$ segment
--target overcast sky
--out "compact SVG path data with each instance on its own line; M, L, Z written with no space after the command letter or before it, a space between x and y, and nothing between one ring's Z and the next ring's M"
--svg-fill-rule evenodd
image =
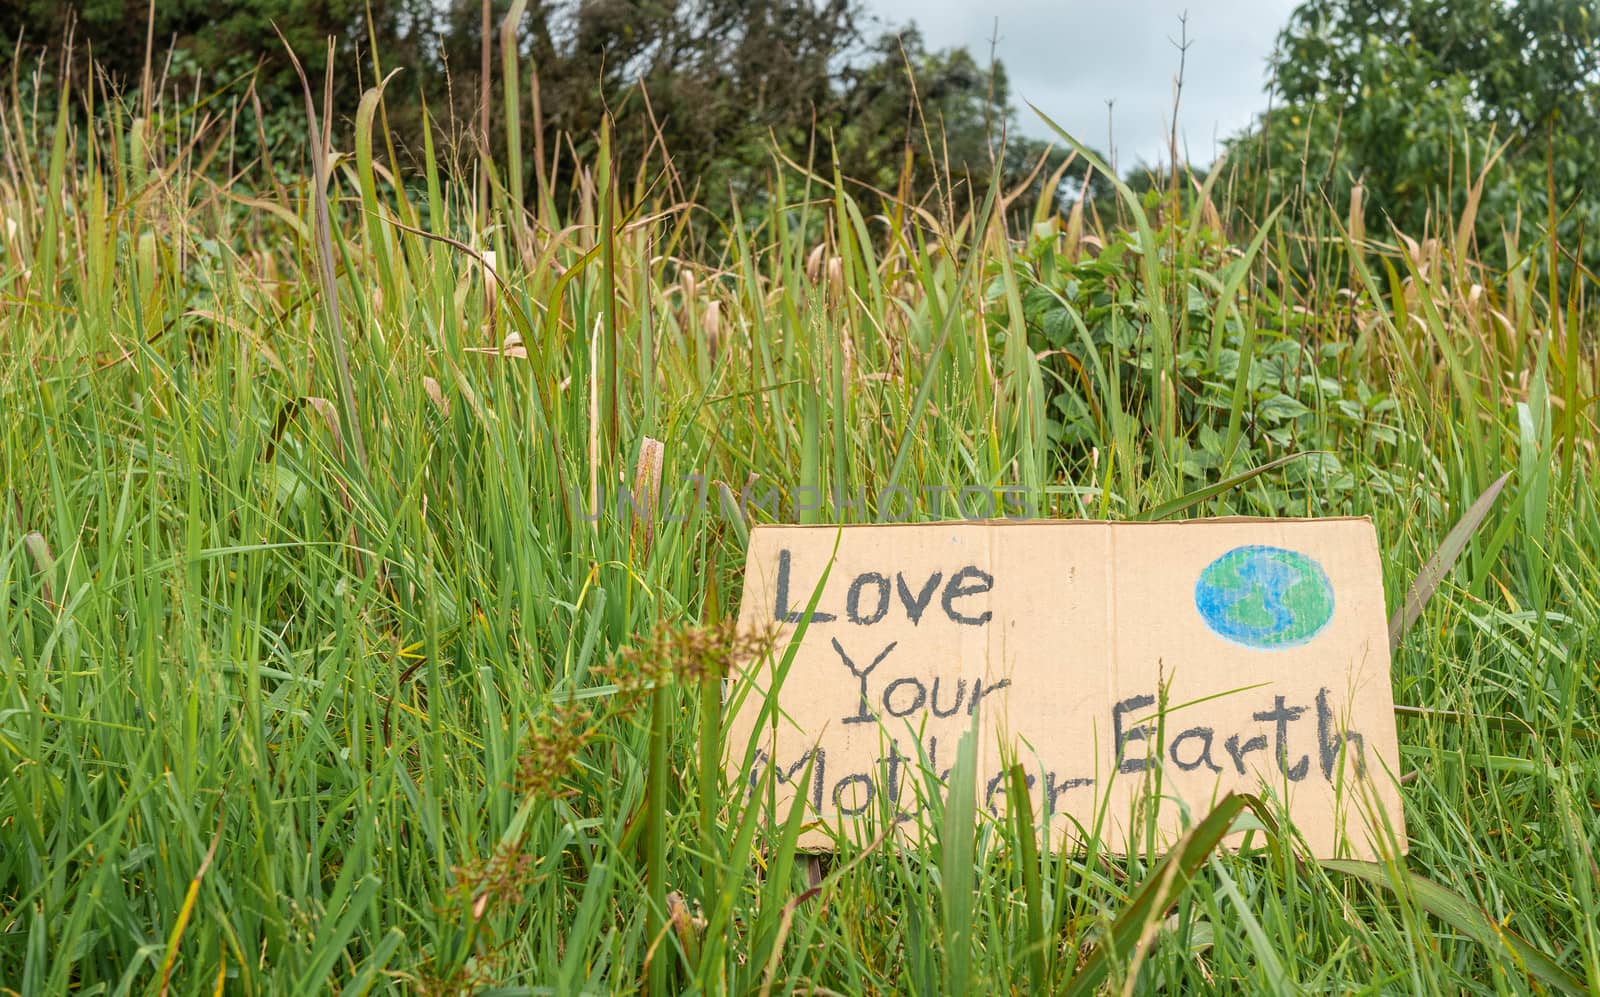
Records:
M1175 75L1179 64L1180 17L1187 10L1189 45L1178 125L1180 147L1196 165L1211 162L1225 137L1245 127L1265 106L1266 61L1277 34L1296 4L1295 0L986 0L982 3L953 0L866 0L867 9L891 26L915 20L931 50L965 45L982 65L988 62L991 36L998 38L994 53L1006 68L1023 133L1042 138L1053 136L1022 100L1030 100L1076 138L1104 151L1108 142L1107 100L1114 100L1112 128L1118 170L1125 171L1139 161L1165 160Z

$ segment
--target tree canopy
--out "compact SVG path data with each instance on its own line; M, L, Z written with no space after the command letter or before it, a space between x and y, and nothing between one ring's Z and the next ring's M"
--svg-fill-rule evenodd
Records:
M517 25L505 25L510 0L493 0L490 6L492 98L499 102L500 32L512 28L522 57L538 74L543 145L566 162L590 160L607 116L617 159L627 170L668 152L679 192L725 217L733 200L758 195L776 148L828 177L836 163L841 176L892 193L904 185L920 197L962 186L978 200L997 172L1004 183L1017 184L1049 150L1044 144L1005 137L1013 118L1003 66L980 64L966 49L929 50L914 26L875 30L858 0L531 0ZM88 0L76 8L44 0L25 0L0 12L0 29L41 50L71 37L78 72L92 62L125 93L141 86L148 29L156 52L154 74L173 86L239 100L248 85L261 104L267 142L292 142L305 133L299 81L274 27L280 28L317 86L327 65L327 38L333 39L335 127L347 127L362 90L374 83L374 47L383 71L405 70L385 91L386 116L402 160L420 150L424 111L446 137L469 145L478 142L484 8L480 0L316 0L250 0L222 5L184 0L149 5L143 0ZM526 190L533 190L532 122L525 110L523 131ZM504 148L503 115L490 115L490 148ZM575 179L568 171L555 177L558 200ZM258 140L253 127L239 134L245 147Z
M1496 152L1501 157L1487 176L1478 215L1494 226L1515 230L1520 222L1536 232L1553 210L1567 237L1600 221L1600 193L1592 182L1600 163L1600 1L1585 0L1306 0L1292 13L1272 59L1274 106L1234 147L1235 156L1262 166L1269 198L1276 200L1310 176L1338 206L1361 184L1369 210L1412 236L1440 232L1464 207L1465 191ZM1500 248L1492 245L1479 248L1493 258Z

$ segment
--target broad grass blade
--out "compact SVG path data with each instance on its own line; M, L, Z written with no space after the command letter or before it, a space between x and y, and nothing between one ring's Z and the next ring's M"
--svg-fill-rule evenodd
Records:
M1048 961L1049 944L1044 927L1043 894L1036 826L1024 768L1021 764L1013 764L1008 771L1007 807L1012 820L1024 888L1027 941L1026 949L1032 994L1041 995L1048 993Z
M958 746L956 760L950 775L944 812L941 857L942 904L946 953L947 993L964 993L970 990L973 947L973 913L976 885L975 867L977 711L973 712L972 725L962 736Z
M1135 521L1160 521L1182 512L1229 490L1249 480L1286 464L1290 461L1322 451L1305 451L1286 455L1241 473L1206 486L1167 502L1134 517Z
M1113 965L1126 965L1149 929L1187 889L1199 869L1218 849L1240 813L1247 808L1263 813L1255 797L1230 793L1198 824L1185 834L1153 870L1134 895L1132 901L1114 921L1107 936L1086 959L1062 992L1069 997L1086 997L1098 993Z
M1470 539L1511 477L1508 471L1484 491L1446 536L1436 551L1422 567L1407 593L1403 605L1395 611L1389 622L1389 637L1391 650L1397 649L1402 639L1420 616L1428 600L1462 553Z
M1509 949L1531 976L1545 986L1563 993L1579 995L1589 992L1583 983L1563 969L1555 960L1494 919L1472 902L1428 878L1405 870L1392 869L1380 863L1345 860L1333 860L1321 863L1324 868L1355 877L1398 894L1405 892L1424 910L1491 950Z

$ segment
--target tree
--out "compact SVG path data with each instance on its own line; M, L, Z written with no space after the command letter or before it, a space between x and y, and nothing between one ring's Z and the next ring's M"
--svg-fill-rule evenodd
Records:
M1061 211L1081 194L1110 197L1110 180L1090 171L1083 159L1070 156L1063 146L1027 138L1019 133L1004 66L981 67L966 49L927 51L920 32L914 27L882 34L864 59L841 74L842 95L830 128L842 175L893 193L899 186L902 171L907 171L906 187L928 199L942 190L956 212L979 206L995 178L1008 193L1034 175L1034 184L1013 204L1012 220L1025 225L1050 178L1067 159L1072 159L1057 188L1048 192L1053 207Z
M1363 185L1370 213L1413 235L1447 223L1436 212L1460 213L1467 185L1495 148L1506 151L1486 187L1479 218L1490 227L1514 226L1518 206L1531 225L1547 217L1551 179L1562 232L1569 237L1600 219L1600 189L1594 182L1600 158L1600 1L1578 0L1308 0L1294 10L1272 60L1276 107L1232 149L1235 162L1250 161L1261 167L1262 201L1280 199L1305 177L1317 182L1335 205L1345 205L1355 184ZM1478 248L1493 257L1498 238Z
M933 193L947 173L952 185L977 188L976 198L982 198L1000 152L999 137L1005 125L1007 86L1003 68L996 71L992 80L965 49L929 53L918 30L913 27L881 35L864 57L841 74L840 95L826 122L842 175L895 192L903 170L909 170L909 188L925 195Z
M324 41L327 37L354 38L356 25L364 14L365 0L322 0L302 5L289 0L259 0L221 5L203 0L169 0L152 5L145 0L100 0L79 4L64 4L48 0L23 0L0 11L0 27L10 43L19 37L31 47L55 46L70 34L76 43L74 55L82 60L92 52L96 65L122 88L139 87L145 62L147 32L153 44L153 72L158 75L164 69L162 55L171 49L183 53L182 62L216 74L235 66L247 71L258 61L273 74L293 71L272 29L275 23L297 48L304 63L319 71L324 67ZM378 19L383 18L394 4L374 4Z
M76 79L87 79L91 58L96 72L118 92L134 96L143 84L149 36L152 85L178 92L183 100L220 90L225 99L241 97L249 86L262 105L268 141L303 142L305 131L302 88L287 49L276 35L280 30L307 72L320 104L322 76L328 65L327 39L334 38L334 100L336 108L354 108L364 87L372 83L367 47L372 38L389 66L425 62L424 40L434 14L431 0L250 0L222 4L201 0L93 0L78 5L48 0L22 0L14 4L0 4L0 31L10 43L20 43L24 56L59 49L70 37L73 49L66 56ZM258 137L253 126L236 130L235 150L252 153Z
M827 176L836 161L841 175L893 194L905 173L913 198L939 189L942 203L959 212L981 200L995 174L1009 187L1020 182L1042 154L1052 157L1046 177L1064 154L1006 136L1012 117L1004 67L980 65L965 48L930 52L914 27L866 37L862 0L530 0L519 24L503 23L511 0L490 0L492 112L487 136L479 135L484 0L245 0L224 4L195 0L163 0L154 7L154 70L186 96L232 86L223 103L252 86L265 111L269 144L304 142L305 125L300 83L274 27L281 29L309 75L319 103L329 37L335 39L333 124L342 147L362 90L374 83L372 42L383 70L406 70L385 90L385 105L403 173L421 147L422 108L463 154L443 157L445 169L472 162L481 141L505 164L500 61L501 31L512 30L522 58L539 82L543 147L560 158L553 193L559 206L579 184L574 162L593 165L604 120L612 119L611 147L619 175L628 181L643 167L656 177L669 156L673 199L687 197L725 218L735 200L759 212L774 148ZM89 56L118 88L129 93L142 85L149 4L144 0L85 0L77 9L48 0L21 0L0 10L0 28L37 49L74 39L75 73L82 79ZM533 195L535 133L523 90L524 190ZM238 129L236 153L253 153L256 129ZM1054 197L1070 196L1083 179L1077 166Z
M538 72L546 136L566 136L580 160L591 161L604 117L616 121L612 150L624 170L636 169L661 143L670 154L684 190L717 207L725 207L732 193L744 193L754 175L766 167L769 134L784 140L803 139L817 114L833 102L834 62L857 41L858 6L851 0L580 0L532 3L516 32L523 52ZM441 41L442 60L453 82L451 108L458 121L476 120L480 0L454 0ZM494 26L498 32L505 3L497 2ZM490 144L499 149L502 136L496 134Z

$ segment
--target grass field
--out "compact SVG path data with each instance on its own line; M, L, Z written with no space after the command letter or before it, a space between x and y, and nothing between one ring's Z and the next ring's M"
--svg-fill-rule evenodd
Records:
M41 104L14 87L0 101L0 470L0 993L1060 992L1600 992L1600 497L1596 493L1597 316L1590 280L1553 241L1508 246L1511 268L1481 267L1472 185L1432 240L1303 192L1245 227L1221 178L1060 217L1015 218L1003 190L896 203L783 159L738 219L710 219L652 181L661 166L554 157L525 190L520 152L423 149L397 185L377 94L336 114L353 125L342 155L239 163L231 139L254 128L249 111L123 106L79 93ZM869 521L886 486L953 482L1042 495L1040 514L1118 519L1224 514L1373 516L1392 607L1472 502L1509 471L1509 482L1394 655L1394 684L1411 852L1404 865L1332 867L1299 858L1287 832L1272 852L1237 856L1210 847L1222 813L1171 858L1057 852L1017 820L992 821L956 800L928 846L846 844L811 891L790 828L757 826L719 771L719 683L749 523L799 510L804 488L868 497L843 518ZM683 522L594 507L591 496L655 480ZM555 174L582 178L571 206L548 195ZM959 515L935 501L918 518Z

